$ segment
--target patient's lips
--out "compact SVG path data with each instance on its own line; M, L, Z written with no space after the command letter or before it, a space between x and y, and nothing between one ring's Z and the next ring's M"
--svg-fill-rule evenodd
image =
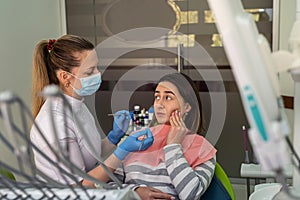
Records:
M156 116L157 118L161 118L166 116L166 113L164 112L156 112Z

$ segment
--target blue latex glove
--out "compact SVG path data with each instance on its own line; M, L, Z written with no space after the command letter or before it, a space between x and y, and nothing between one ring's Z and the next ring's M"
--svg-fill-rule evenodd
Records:
M123 160L124 160L127 155L131 152L139 151L141 150L145 150L150 146L151 146L154 140L153 136L149 128L147 128L128 136L117 148L114 152L115 155L118 159ZM139 140L139 137L143 136L144 134L145 138Z
M109 133L107 137L108 137L108 139L111 143L116 145L124 135L126 132L128 128L130 121L130 116L129 111L125 110L123 110L116 112L114 115L114 119L113 128Z

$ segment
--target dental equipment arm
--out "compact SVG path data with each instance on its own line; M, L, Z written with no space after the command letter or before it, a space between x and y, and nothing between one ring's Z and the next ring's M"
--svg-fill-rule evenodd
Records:
M259 33L251 15L245 12L240 1L241 0L224 0L220 1L212 0L208 0L210 7L214 13L216 20L218 30L222 36L224 47L232 68L241 96L243 104L250 126L249 136L256 156L259 162L264 170L272 170L276 172L278 181L282 183L283 189L289 196L294 198L294 195L288 190L282 170L291 161L290 156L287 150L285 141L287 140L294 156L298 158L298 169L294 172L293 179L294 188L300 186L299 169L299 157L289 141L288 135L290 131L284 110L283 102L279 92L279 87L276 78L276 62L275 57L279 58L280 61L294 70L298 67L298 77L293 80L300 82L299 62L300 42L299 38L300 28L300 23L296 32L294 29L291 39L295 54L293 55L286 52L280 52L278 56L272 55L270 48L266 39ZM299 112L297 108L295 108L295 120L294 135L298 135L297 131L300 128L296 121L300 116L296 117ZM297 93L295 96L295 107L297 106L297 97ZM300 87L298 83L298 93L300 93Z
M287 124L282 101L279 91L279 87L276 78L271 57L271 52L268 43L264 37L258 33L256 26L251 15L245 12L240 1L241 0L224 0L220 1L212 0L208 0L209 4L214 13L217 23L217 27L222 37L226 53L231 64L232 70L238 86L245 111L250 124L249 136L256 156L263 169L268 170L279 171L290 162L285 143L284 138L289 132L289 127Z
M16 168L7 164L0 159L0 167L1 167L24 179L27 182L12 181L5 177L0 176L0 199L78 199L140 199L133 191L128 188L121 188L118 184L113 185L102 182L98 180L74 166L72 166L68 156L69 154L67 146L63 146L54 148L49 147L56 158L54 159L48 156L33 143L31 141L28 134L27 126L24 126L24 123L20 124L16 123L18 114L11 112L15 105L19 106L19 109L13 111L20 111L21 121L27 123L26 119L29 119L31 124L37 128L39 133L42 134L41 130L34 120L29 109L18 96L13 94L12 92L7 91L0 93L0 122L5 124L6 135L0 129L0 145L2 144L16 156L19 166ZM53 177L49 177L37 168L30 157L31 153L27 152L33 149L54 166L58 169L61 174L75 181L76 187L72 185L60 183L53 179ZM104 189L91 189L82 185L76 178L76 174L88 180L92 181ZM47 146L51 145L44 136L43 139ZM62 165L73 168L68 172ZM30 168L30 173L23 169L25 166ZM65 152L58 152L62 149Z
M30 151L31 147L35 150L48 161L60 170L61 173L75 181L79 187L82 187L81 183L77 180L74 174L78 174L84 178L90 180L107 189L114 189L115 187L100 181L89 175L71 163L68 156L69 152L67 147L64 148L60 146L58 141L56 142L59 147L55 148L52 147L44 136L38 124L36 124L29 110L18 96L13 94L12 92L7 91L0 94L0 104L1 118L2 118L8 134L9 140L5 140L4 143L9 145L8 147L15 155L18 161L21 174L26 174L24 170L24 166L28 166L31 170L36 183L42 181L36 177L39 176L48 181L48 183L52 183L52 186L57 187L61 187L62 185L53 180L49 177L37 169L32 163ZM20 107L20 112L22 117L25 117L25 114L30 117L31 122L41 135L44 141L51 150L51 152L56 156L56 160L52 159L43 152L34 144L31 141L28 137L28 132L24 128L20 129L16 124L11 112L11 108L14 104L18 104ZM53 93L53 96L60 95L60 91L56 88L45 88L43 94L50 98ZM118 184L118 180L107 168L108 175L112 176L112 180L116 179L117 187L123 184ZM70 167L72 171L72 173L65 170L60 164ZM67 100L64 100L66 104L66 109L71 109L69 104L68 104ZM26 144L24 145L20 143L20 139ZM53 127L55 130L55 124L56 123L52 122ZM73 189L72 185L70 188ZM30 180L31 182L34 180Z
M50 198L48 195L56 196L48 186L63 187L63 185L53 180L37 169L33 164L31 158L31 150L30 152L31 145L34 149L35 147L31 142L27 135L26 114L27 109L23 103L22 100L12 93L8 91L0 93L0 110L1 114L0 119L2 119L6 128L8 135L8 139L0 132L1 137L0 138L5 145L16 157L19 165L19 169L16 169L0 161L0 166L22 177L26 180L30 182L29 186L33 186L41 192L44 198ZM19 182L7 180L6 181L3 177L0 182L8 188L14 190L14 187L18 189L19 193L13 192L19 199L20 192L26 196L30 196L26 191L24 187L25 184ZM20 114L22 122L22 126L20 129L15 123L15 119L11 111L14 104L19 105ZM24 171L24 166L28 166L31 171L31 175L26 174L28 173ZM19 140L24 141L25 145L21 144ZM52 161L55 166L56 162ZM45 157L46 160L50 158ZM44 180L40 179L41 176ZM47 185L45 179L48 183Z

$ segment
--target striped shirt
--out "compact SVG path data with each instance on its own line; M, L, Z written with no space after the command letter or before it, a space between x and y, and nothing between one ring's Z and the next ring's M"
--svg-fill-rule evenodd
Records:
M192 168L189 164L184 156L182 149L180 144L172 144L164 147L164 151L165 161L161 161L157 166L148 165L142 162L134 162L127 165L125 169L123 168L118 168L115 172L116 176L126 184L145 185L149 187L153 187L162 191L163 192L168 193L172 195L177 199L185 199L190 200L199 199L208 187L214 174L214 171L216 162L216 158L215 156L209 160Z

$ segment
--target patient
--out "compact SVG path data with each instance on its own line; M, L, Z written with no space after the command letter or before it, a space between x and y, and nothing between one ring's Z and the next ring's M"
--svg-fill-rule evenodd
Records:
M177 199L199 199L208 187L214 174L216 159L216 149L206 140L198 134L203 131L203 119L201 103L198 92L194 86L192 80L184 74L174 73L165 76L159 81L154 94L155 98L154 105L155 116L150 129L154 137L154 143L145 151L131 153L124 161L122 168L118 168L115 172L118 177L125 183L129 184L146 185L172 195ZM143 186L136 189L136 191L144 200L143 195L148 195ZM145 196L145 199L150 197Z

